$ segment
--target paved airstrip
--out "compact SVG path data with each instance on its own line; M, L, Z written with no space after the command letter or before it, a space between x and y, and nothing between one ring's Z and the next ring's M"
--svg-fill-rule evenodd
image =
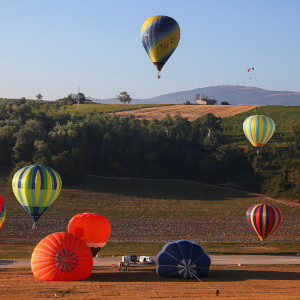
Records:
M219 255L217 256L210 256L212 261L212 265L293 265L300 264L300 256L290 256L268 255ZM5 268L30 268L30 259L0 259L0 269ZM103 266L110 266L114 264L118 265L121 260L121 257L102 257L98 258L94 258L94 267Z

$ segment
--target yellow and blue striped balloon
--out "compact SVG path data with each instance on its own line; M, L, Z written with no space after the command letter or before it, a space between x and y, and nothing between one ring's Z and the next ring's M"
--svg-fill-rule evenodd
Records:
M262 115L254 115L245 119L244 123L243 124L243 130L247 138L253 146L263 146L270 140L273 135L275 131L275 123L270 117Z
M179 42L180 38L180 28L177 22L173 18L166 16L161 15L157 15L149 18L145 21L142 27L141 34L142 42L145 49L151 60L158 70L160 71L166 62L175 50Z
M48 167L40 165L32 165L23 168L16 172L13 178L12 182L12 186L15 196L19 202L27 212L34 220L35 224L48 207L56 200L60 193L62 184L61 179L58 173L52 169Z
M1 228L4 222L6 214L6 210L4 201L1 195L0 196L0 228Z

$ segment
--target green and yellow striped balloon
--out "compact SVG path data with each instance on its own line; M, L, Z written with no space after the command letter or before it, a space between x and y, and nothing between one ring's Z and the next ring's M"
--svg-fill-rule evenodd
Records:
M243 130L247 138L253 146L263 146L270 140L273 135L275 131L275 123L270 117L262 115L254 115L245 119L244 123L243 124Z
M16 172L14 176L12 181L12 185L13 191L17 199L27 212L27 213L31 215L33 219L35 224L48 207L56 200L60 193L62 184L61 179L58 173L50 168L45 166L39 165L32 165L23 168Z

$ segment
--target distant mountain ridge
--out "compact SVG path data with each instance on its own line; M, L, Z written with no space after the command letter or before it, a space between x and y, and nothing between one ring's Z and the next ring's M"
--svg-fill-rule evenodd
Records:
M282 91L273 91L255 87L232 85L220 85L218 86L212 86L190 90L171 93L147 99L133 99L131 103L156 104L181 104L187 101L193 102L196 94L206 94L209 98L213 98L217 100L219 105L223 101L227 101L231 104L267 105L300 105L300 92ZM105 99L100 99L89 97L87 98L100 103L115 103L115 98Z

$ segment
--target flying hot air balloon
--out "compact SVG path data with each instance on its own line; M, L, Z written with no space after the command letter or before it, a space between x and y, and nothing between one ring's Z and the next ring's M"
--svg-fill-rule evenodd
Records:
M175 50L178 45L180 38L180 28L177 22L173 18L166 16L161 15L157 15L149 18L145 21L142 27L141 34L142 42L145 49L151 60L156 67L158 71L157 78L160 78L159 72L161 71L164 65L169 58Z
M58 232L50 235L41 240L39 244L35 248L32 254L31 263L31 267L34 277L34 278L45 281L69 281L82 280L88 278L92 272L93 264L93 257L89 248L83 240L73 234L62 232Z
M83 239L87 244L90 248L94 257L106 243L110 237L111 229L110 223L106 217L102 215L96 213L92 213L86 212L88 213L81 213L73 216L69 223L68 228L68 232L76 235Z
M4 222L6 214L6 209L4 201L1 195L0 196L0 228L1 228Z
M156 273L161 276L167 277L178 278L196 278L205 276L209 275L209 269L211 264L211 260L204 250L199 244L188 241L189 240L183 240L185 239L167 243L158 254L156 257Z
M275 131L275 123L270 117L262 115L254 115L245 119L245 120L243 124L243 131L247 138L253 146L258 147L264 146L271 138L273 135Z
M12 186L15 196L19 202L27 212L30 216L31 215L34 221L33 229L36 229L36 224L40 217L51 204L56 200L60 193L62 184L61 179L58 173L52 169L48 167L40 165L32 165L23 168L16 172L13 178L12 182Z
M261 241L261 245L263 246L263 241L269 236L277 229L281 222L282 217L279 209L266 203L256 204L252 206L247 210L246 215L247 220L249 224L256 233Z

